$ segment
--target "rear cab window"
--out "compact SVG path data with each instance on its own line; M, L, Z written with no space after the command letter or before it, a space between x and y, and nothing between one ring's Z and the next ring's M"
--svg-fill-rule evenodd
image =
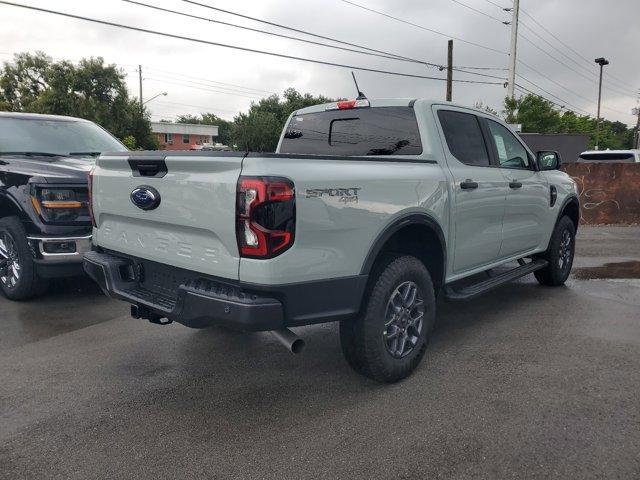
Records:
M390 155L420 155L423 150L414 109L408 106L387 106L385 107L370 107L307 113L292 116L287 126L278 153L348 156Z

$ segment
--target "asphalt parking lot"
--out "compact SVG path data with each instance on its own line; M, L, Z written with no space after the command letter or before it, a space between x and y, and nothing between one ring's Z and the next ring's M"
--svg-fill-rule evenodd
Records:
M439 304L438 325L425 361L409 380L390 386L378 385L353 373L341 356L336 324L297 329L308 344L300 356L289 355L269 334L242 334L216 329L196 331L178 325L158 326L128 318L128 305L105 298L86 278L57 283L47 297L28 303L12 303L0 298L0 478L244 478L640 478L640 227L593 227L580 230L574 278L564 288L542 288L530 277L465 304Z

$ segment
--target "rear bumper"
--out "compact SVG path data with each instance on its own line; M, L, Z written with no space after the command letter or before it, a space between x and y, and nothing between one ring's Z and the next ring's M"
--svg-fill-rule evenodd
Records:
M166 318L193 328L199 328L218 325L245 331L264 331L344 319L358 313L366 282L366 275L326 281L272 286L249 284L221 279L137 258L106 253L88 252L84 259L84 269L99 285L107 295L126 301L160 318Z

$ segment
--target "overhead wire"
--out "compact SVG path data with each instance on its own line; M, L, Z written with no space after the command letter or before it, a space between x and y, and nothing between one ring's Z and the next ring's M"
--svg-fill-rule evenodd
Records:
M442 36L459 41L466 44L481 48L501 54L507 55L507 52L485 45L471 41L436 30L392 15L384 12L367 7L349 0L339 0L342 2L378 15L383 16L398 22L405 24Z
M4 0L0 0L0 4L10 5L11 6L55 15L118 28L197 43L215 46L253 53L300 61L322 65L331 66L356 70L410 78L416 78L440 81L446 81L446 78L407 73L366 67L314 59L303 57L284 54L235 45L201 39L154 30L78 15L27 5L23 5L10 2ZM462 83L485 84L502 84L502 82L491 82L474 80L458 79L454 79L454 82Z
M277 37L329 48L389 59L417 63L422 63L426 65L437 67L436 63L425 62L381 51L377 51L355 44L349 44L365 50L361 50L333 45L306 39L267 31L246 26L200 16L152 5L134 0L120 0L127 3L172 14L200 20L240 29ZM218 9L214 7L196 2L188 2L207 8ZM347 43L336 39L331 39L331 41L342 43ZM305 33L308 35L315 35L310 33ZM282 26L279 28L290 28ZM254 19L252 16L248 18Z

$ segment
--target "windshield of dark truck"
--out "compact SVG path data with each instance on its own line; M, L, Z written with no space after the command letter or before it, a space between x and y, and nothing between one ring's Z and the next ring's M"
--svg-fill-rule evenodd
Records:
M102 128L91 122L68 120L58 120L6 117L0 117L0 153L27 152L43 152L52 154L63 155L91 156L104 151L122 151L127 149L122 144Z
M280 153L352 156L377 155L418 155L422 153L422 147L414 110L410 107L376 107L339 110L294 115L287 126L280 148Z

